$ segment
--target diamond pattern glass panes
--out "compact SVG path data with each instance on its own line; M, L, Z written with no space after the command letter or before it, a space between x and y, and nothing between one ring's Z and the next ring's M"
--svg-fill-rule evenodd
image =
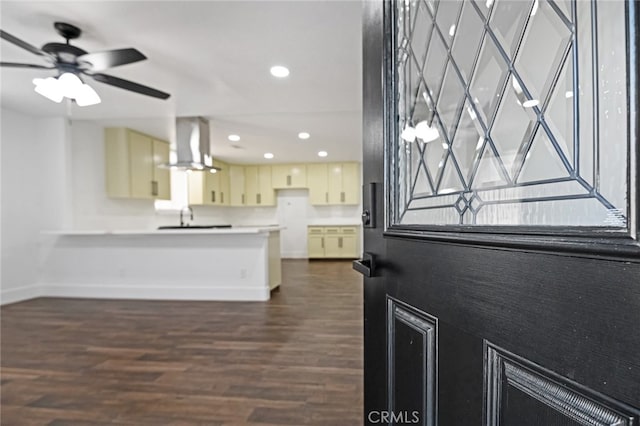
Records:
M417 5L416 18L411 37L411 48L421 69L424 62L428 44L432 34L432 21L425 2L424 0L420 0Z
M495 0L472 0L475 4L480 12L483 16L484 17L488 17L490 14L492 10Z
M530 93L532 98L541 102L545 99L555 72L559 66L567 50L571 36L571 31L563 22L553 8L545 1L539 1L533 2L537 7L532 8L530 17L521 47L518 52L515 65Z
M441 120L447 132L448 138L453 134L459 115L459 111L465 98L464 93L464 89L460 80L453 66L453 62L449 62L445 75L444 82L438 102L437 109L440 114Z
M462 110L462 114L455 134L451 148L464 179L468 183L470 179L476 159L479 154L484 142L484 135L477 122L477 117L475 112L467 101Z
M522 0L518 1L510 0L497 0L492 13L491 22L491 27L494 34L510 58L513 58L516 48L518 47L523 28L531 12L532 4L532 0Z
M397 21L396 85L397 147L391 150L397 157L388 165L399 168L388 173L392 180L391 225L423 225L584 226L629 231L628 214L633 187L628 162L627 94L629 81L626 71L625 2L560 0L511 0L429 1L421 0L401 3L397 19L413 19L410 26Z
M574 119L573 111L574 103L574 86L572 56L573 52L570 51L549 100L548 104L544 113L545 119L551 130L557 142L568 162L574 163L573 129Z
M444 69L447 59L447 51L440 37L436 36L431 38L429 49L423 72L424 79L426 83L428 91L432 99L437 99L437 98L443 78Z
M555 149L546 133L542 128L539 128L525 157L523 166L519 174L517 181L520 183L559 179L568 177L569 174L563 163L559 154Z
M491 138L498 152L499 158L501 162L507 170L509 176L513 176L521 160L521 151L529 141L533 132L536 121L536 116L531 107L517 95L522 92L515 77L511 75L500 104L493 126L490 131Z
M472 101L478 106L480 117L484 123L488 123L493 118L493 114L500 98L500 93L508 72L508 66L500 54L493 41L489 36L485 36L480 54L470 88L470 93L472 97Z
M462 5L462 0L441 0L439 3L436 15L436 22L441 34L445 39L447 44L451 45L456 32L459 11Z
M479 48L479 44L481 39L478 35L483 33L483 23L472 4L468 2L464 3L459 25L456 32L452 53L455 62L458 66L459 70L463 77L466 84L470 79L472 68Z

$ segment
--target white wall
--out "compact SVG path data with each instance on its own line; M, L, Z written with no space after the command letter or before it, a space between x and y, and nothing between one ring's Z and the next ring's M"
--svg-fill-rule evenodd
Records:
M72 172L73 206L74 218L73 229L133 229L138 228L147 229L152 227L155 215L154 202L150 200L122 200L108 198L106 194L105 171L104 128L89 121L73 121L71 128Z
M68 169L69 156L67 127L64 119L60 118L38 119L19 113L3 109L1 117L2 121L0 147L2 154L0 158L1 181L1 260L0 303L7 303L38 296L39 260L40 234L43 229L60 228L70 221L68 182L69 178Z

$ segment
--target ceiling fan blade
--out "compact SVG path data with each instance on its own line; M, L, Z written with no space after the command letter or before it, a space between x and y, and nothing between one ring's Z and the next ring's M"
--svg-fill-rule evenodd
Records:
M136 62L147 59L146 56L136 49L132 48L125 48L127 49L122 49L99 52L89 53L78 57L77 60L80 63L86 63L91 64L90 70L95 71L99 71L118 66Z
M97 81L103 83L152 97L163 99L168 99L171 95L165 92L127 80L104 74L88 74Z
M4 67L23 68L46 69L53 69L56 67L50 66L46 66L34 64L15 63L11 62L0 62L0 67Z
M40 56L49 56L44 52L36 47L0 29L0 38L5 40L33 53Z

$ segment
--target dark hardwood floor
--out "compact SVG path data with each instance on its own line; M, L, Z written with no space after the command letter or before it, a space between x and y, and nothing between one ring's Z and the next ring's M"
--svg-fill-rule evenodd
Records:
M351 269L350 262L312 262L293 260L283 262L283 289L274 293L270 302L167 302L42 298L6 306L1 309L1 425L209 425L269 424L274 425L362 425L362 279Z

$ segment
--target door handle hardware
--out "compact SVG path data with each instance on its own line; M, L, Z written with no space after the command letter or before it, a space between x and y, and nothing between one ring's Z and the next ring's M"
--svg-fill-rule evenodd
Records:
M152 189L152 194L153 196L157 196L158 194L158 182L156 181L152 181L151 183Z
M342 192L341 193L341 202L344 202L345 200L345 195L344 191Z
M365 226L370 224L371 222L371 215L369 210L364 210L362 213L362 221Z
M224 203L224 192L221 192L221 197L220 195L221 199L221 203Z
M343 238L341 237L339 237L338 244L339 248L342 248L343 246Z
M327 204L329 200L328 199L328 192L326 192L325 195L325 201Z
M216 196L215 191L211 191L211 202L214 202L214 204L216 200Z
M376 228L376 186L376 182L370 182L370 183L363 185L363 211L362 216L363 226L366 228Z
M374 256L370 253L365 252L362 259L354 260L352 264L353 269L359 272L367 277L373 277L375 273L375 265Z
M242 194L241 199L241 203L244 204L245 204L245 194Z
M287 186L291 186L291 175L287 175Z
M257 204L261 204L261 194L257 194L256 196Z
M324 237L322 237L321 240L321 248L325 249L323 248L325 248L324 241Z

